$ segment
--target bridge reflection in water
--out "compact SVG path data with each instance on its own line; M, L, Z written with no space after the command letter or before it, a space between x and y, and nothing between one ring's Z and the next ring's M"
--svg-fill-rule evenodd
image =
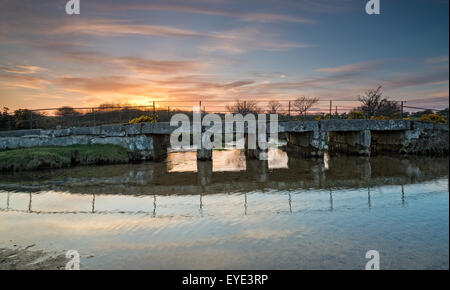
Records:
M0 181L1 186L0 201L4 200L4 206L0 205L0 211L42 214L109 214L148 215L153 217L181 215L203 215L213 210L226 210L231 205L234 211L246 215L255 212L272 211L290 213L306 210L335 210L336 202L345 204L345 199L354 192L360 193L362 188L367 188L366 207L370 210L373 206L372 196L374 188L389 185L398 195L398 202L405 206L408 200L406 185L421 183L448 176L448 158L435 158L430 162L418 157L403 158L384 156L375 157L327 156L323 159L306 159L291 155L279 150L270 150L271 161L247 160L240 150L214 151L213 162L196 162L195 152L170 153L167 162L119 165L102 167L88 167L28 173L18 175L2 175ZM19 179L21 185L14 184Z
M74 210L54 209L56 210L35 209L33 206L33 199L39 198L43 197L48 203L52 202L52 196L55 192L40 192L36 193L10 192L8 191L4 192L0 192L0 196L4 196L6 203L5 207L0 207L0 212L17 212L24 213L47 214L134 214L150 215L156 218L158 195L153 195L152 211L136 210L138 211L117 209L109 210L97 210L96 198L104 196L101 194L93 194L89 197L84 195L79 196L85 201L89 198L89 209ZM292 195L290 191L285 196L281 196L280 199L285 199L287 210L289 213L293 213ZM406 203L406 199L404 185L400 185L399 190L400 193L399 200L404 207ZM247 215L247 210L249 206L248 201L247 192L242 195L243 214ZM203 201L203 194L199 194L198 203L198 208L200 215L203 215L204 204ZM329 210L333 212L333 190L329 189ZM17 203L23 208L12 208L11 205L13 197L19 197L19 201ZM371 189L367 188L367 205L370 210L372 206L371 201ZM25 195L27 200L24 207L24 199ZM139 197L135 197L137 202L139 203Z

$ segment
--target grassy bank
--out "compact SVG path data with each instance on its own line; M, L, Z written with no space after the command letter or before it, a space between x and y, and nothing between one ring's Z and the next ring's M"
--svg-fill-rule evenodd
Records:
M5 151L0 152L0 171L4 172L11 171L21 171L43 169L64 168L79 165L113 164L129 162L132 158L125 148L115 145L94 144L90 145L54 146L42 147L24 148Z

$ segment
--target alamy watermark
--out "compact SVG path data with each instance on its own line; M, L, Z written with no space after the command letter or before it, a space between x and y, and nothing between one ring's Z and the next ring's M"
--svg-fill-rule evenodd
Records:
M67 263L65 269L68 270L80 270L80 256L77 250L70 250L66 252L66 258L69 259L70 259Z
M260 160L267 160L267 151L270 146L277 147L278 137L278 114L270 114L268 119L266 114L257 114L249 113L245 115L239 114L226 114L223 118L217 114L202 114L199 107L194 107L192 121L188 115L181 113L173 115L170 121L170 126L179 128L174 130L170 136L170 144L173 149L206 149L206 150L230 148L259 150ZM269 143L271 139L275 143Z
M65 8L66 14L71 15L75 14L78 15L80 14L80 0L71 0L67 2Z
M370 259L366 264L365 269L368 270L380 270L380 255L378 251L374 250L368 250L366 254L366 259Z
M70 0L66 3L65 10L68 15L79 15L80 13L80 0ZM380 0L369 0L366 4L365 9L366 13L370 15L374 14L379 15L380 13Z
M366 5L365 7L366 13L370 15L374 14L379 15L380 13L380 0L369 0Z

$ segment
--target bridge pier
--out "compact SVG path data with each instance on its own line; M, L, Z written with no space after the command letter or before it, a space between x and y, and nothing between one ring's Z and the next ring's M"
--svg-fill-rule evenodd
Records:
M205 161L203 162L197 162L197 166L198 182L201 186L205 186L210 184L212 183L212 179L213 165L212 161Z
M197 160L200 161L212 161L212 149L208 149L202 148L197 150Z
M304 158L303 154L293 151L288 151L288 167L290 171L298 172L298 174L303 176L302 180L298 182L303 182L307 181L315 186L320 187L326 180L324 163L322 159L314 158Z
M160 161L164 160L167 156L167 150L169 146L170 140L169 135L156 134L152 134L151 136L153 141L153 147L152 154L151 158L155 161Z
M352 156L340 155L339 158L333 158L336 156L331 156L328 160L328 165L327 174L329 178L335 182L339 180L343 175L353 176L357 182L364 182L369 181L372 176L372 167L371 162L369 157L361 156Z
M408 142L407 131L371 131L371 153L386 152L393 152L397 153L403 151L405 146Z
M267 182L269 169L268 160L262 160L248 159L247 157L246 162L246 172L248 173L252 173L251 178L259 182Z
M371 130L363 130L361 131L328 131L328 151L331 153L344 153L352 155L370 156L371 152Z
M204 145L205 141L204 138L211 138L211 136L207 134L206 135L204 131L201 136L201 138L200 142L202 143L199 150L198 148L197 151L197 160L200 161L212 161L212 147L211 149L205 148L206 146Z
M323 157L325 146L325 136L324 132L317 130L312 131L296 133L291 133L293 132L288 133L288 138L287 151L294 152L305 157Z
M246 158L250 159L263 160L267 160L268 158L268 145L267 148L263 149L259 147L256 134L246 134L244 135L245 141L245 146L244 151ZM249 142L255 142L255 148L249 148L252 146L249 146ZM268 134L267 136L266 134L267 138L266 142L268 142Z

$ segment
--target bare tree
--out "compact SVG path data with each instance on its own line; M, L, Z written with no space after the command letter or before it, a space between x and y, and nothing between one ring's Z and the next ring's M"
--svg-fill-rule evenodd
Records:
M68 106L66 106L58 108L56 112L56 116L62 117L71 116L79 116L81 113L77 111L73 108Z
M234 104L232 105L228 105L226 106L227 110L231 113L239 113L245 115L249 113L257 114L261 111L259 107L257 106L257 102L252 100L246 101L244 101L236 100Z
M380 103L380 105L377 112L375 113L378 115L388 116L392 116L396 114L400 114L401 110L401 108L398 102L385 99L383 99Z
M376 111L377 111L383 94L382 87L380 84L376 89L371 89L365 92L364 95L358 97L358 101L362 103L361 110L361 111L369 117L375 115Z
M369 117L374 116L378 116L382 115L387 116L391 116L401 111L399 106L397 102L388 100L389 99L383 96L383 92L382 87L380 84L376 89L372 89L365 92L364 95L358 97L358 101L362 102L362 106L356 109L361 111Z
M280 109L282 106L283 105L279 102L275 100L270 100L268 106L269 104L269 108L268 113L271 114L277 114L277 113Z
M103 112L110 112L120 110L124 109L122 108L124 107L128 107L132 106L128 103L112 102L110 103L103 103L98 106L99 109Z
M308 110L319 101L319 98L315 97L311 97L301 96L303 97L299 97L295 100L294 100L292 105L293 105L295 112L296 110L301 117L305 116Z

